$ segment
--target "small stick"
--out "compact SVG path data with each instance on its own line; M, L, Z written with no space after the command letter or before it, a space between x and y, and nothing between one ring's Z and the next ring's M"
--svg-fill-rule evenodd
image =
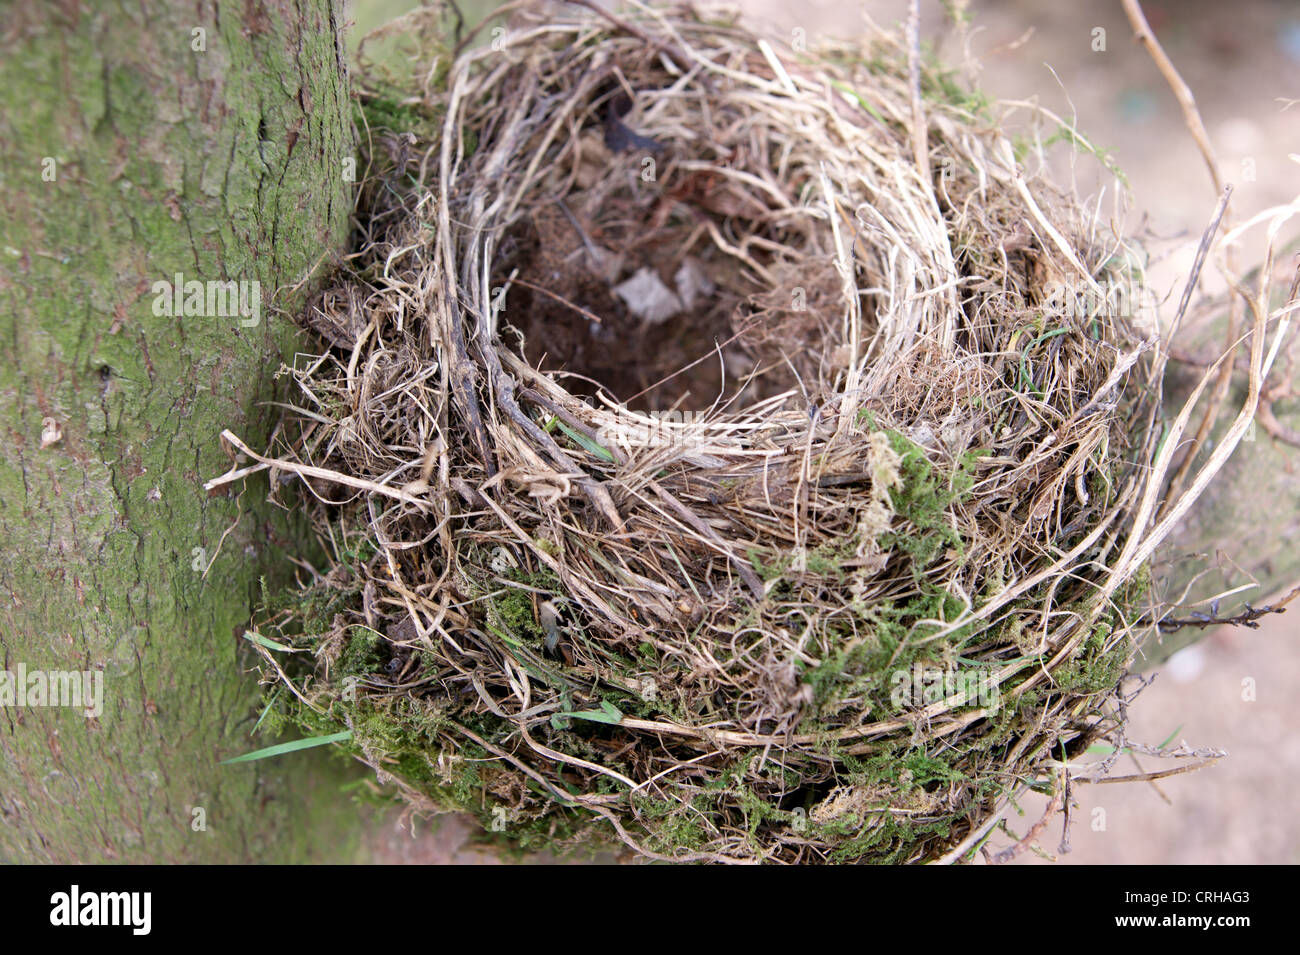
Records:
M1179 102L1187 126L1200 151L1208 169L1216 192L1221 192L1224 188L1215 156L1193 95L1191 91L1156 38L1142 10L1139 0L1122 0L1122 5L1127 16L1134 29L1136 38L1147 51Z
M1147 51L1179 102L1187 126L1207 166L1215 191L1223 194L1224 187L1216 158L1191 91L1156 38L1141 8L1139 0L1122 0L1122 5L1138 40ZM1207 407L1185 457L1169 483L1164 503L1156 515L1157 520L1164 517L1174 502L1178 500L1188 475L1228 393L1235 362L1229 360L1220 369ZM1241 301L1235 294L1231 300L1226 338L1228 351L1233 352L1238 346L1238 331L1241 320ZM1233 251L1229 246L1225 258L1228 269L1235 269Z
M927 127L922 104L921 89L919 0L909 0L909 8L906 26L906 36L908 47L908 65L912 112L912 140L914 156L918 171L927 183L930 179Z
M591 0L568 0L576 5L586 8L607 20L616 28L638 39L678 62L678 67L685 70L689 62L689 57L672 45L652 38L643 31Z
M1063 803L1064 820L1061 839L1058 849L1058 853L1063 855L1071 852L1070 837L1070 831L1072 819L1071 794L1071 778L1068 772L1065 772L1063 782L1064 786Z
M1084 777L1078 777L1075 781L1079 783L1110 784L1139 781L1145 781L1149 782L1194 771L1217 762L1216 758L1210 758L1197 763L1185 765L1157 772L1133 774L1123 776L1095 779Z
M1202 629L1213 626L1245 626L1252 629L1259 629L1258 619L1268 615L1284 613L1287 605L1300 593L1300 585L1297 585L1276 603L1256 608L1246 604L1246 610L1231 617L1221 618L1214 614L1188 618L1165 618L1156 623L1161 632L1175 632L1186 627L1194 627Z

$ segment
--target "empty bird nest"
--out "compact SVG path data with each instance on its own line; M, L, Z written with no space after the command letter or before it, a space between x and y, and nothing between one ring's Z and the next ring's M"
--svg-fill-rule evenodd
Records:
M1111 210L1048 184L1040 129L1070 127L1022 104L1024 137L1004 134L1006 115L892 34L815 53L756 37L734 22L638 7L622 15L523 11L453 48L436 14L421 10L391 29L424 44L414 80L363 70L363 164L356 250L304 318L317 346L287 369L298 392L266 455L228 439L271 471L273 492L309 514L328 553L293 594L269 596L259 627L279 718L342 742L419 809L472 812L491 837L525 849L610 844L656 860L744 862L922 861L968 859L994 831L1000 810L1028 788L1068 804L1069 771L1096 742L1123 740L1121 681L1132 658L1151 548L1133 513L1152 501L1159 393L1151 319L1113 291L1143 286L1141 257L1111 226ZM1071 131L1064 147L1086 157L1088 143Z

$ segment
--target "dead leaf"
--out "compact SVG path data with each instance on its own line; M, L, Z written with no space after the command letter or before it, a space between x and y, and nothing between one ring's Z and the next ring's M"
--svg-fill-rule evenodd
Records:
M655 271L648 267L642 267L629 279L612 289L626 304L630 312L644 321L657 326L682 311L682 303L678 296L666 285Z

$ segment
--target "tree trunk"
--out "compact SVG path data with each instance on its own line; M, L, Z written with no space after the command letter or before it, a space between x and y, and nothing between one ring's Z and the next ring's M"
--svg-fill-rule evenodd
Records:
M1175 618L1190 619L1195 612L1222 618L1238 615L1248 604L1257 608L1300 582L1300 475L1300 448L1283 437L1300 435L1300 401L1289 394L1296 333L1293 329L1277 360L1267 383L1276 399L1268 407L1276 422L1272 430L1257 420L1218 475L1162 547L1156 578L1158 596L1171 599L1188 594ZM1247 398L1247 377L1240 358L1228 396L1197 462L1201 464L1224 435ZM1187 330L1179 340L1180 351L1210 361L1223 351L1226 320ZM1173 362L1165 378L1166 410L1170 418L1176 415L1204 369ZM1144 648L1149 662L1158 662L1204 635L1208 629L1187 627L1168 634L1152 633ZM1273 285L1281 292L1288 288L1293 254L1279 256L1279 272ZM1188 428L1193 434L1207 401L1204 396ZM1215 610L1205 601L1238 588L1247 588L1222 598ZM1249 354L1248 341L1238 355ZM1285 303L1277 296L1273 306L1280 307ZM1300 615L1300 603L1289 612Z
M296 341L288 313L301 304L308 278L345 244L352 198L349 167L355 148L338 7L329 0L78 4L19 0L0 23L0 157L3 236L0 240L0 417L4 429L0 457L0 670L102 672L102 712L90 718L79 708L0 706L0 861L232 861L313 857L306 820L313 811L348 807L319 772L286 794L279 774L303 771L307 753L281 763L219 767L218 760L255 748L256 684L247 674L238 629L248 621L261 575L284 574L277 551L293 539L293 528L253 492L238 500L203 496L200 482L229 466L216 437L227 425L243 435L266 435L274 373ZM178 314L156 283L175 283L246 280L244 309L233 316L222 285Z

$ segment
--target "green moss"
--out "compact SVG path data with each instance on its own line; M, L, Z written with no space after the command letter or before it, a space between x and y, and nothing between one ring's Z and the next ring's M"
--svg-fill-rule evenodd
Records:
M355 116L359 125L368 125L371 129L399 132L412 131L428 123L428 117L412 105L399 102L397 98L380 95L371 95L354 105Z
M347 640L344 650L337 663L337 670L340 676L363 676L380 668L382 660L381 649L385 639L378 633L365 626L357 625L349 628Z
M953 548L959 556L964 548L963 540L951 523L950 507L968 497L974 484L974 468L979 452L971 452L963 457L954 471L945 476L932 465L922 448L898 432L887 431L893 450L901 457L900 472L903 486L889 490L895 513L911 525L907 529L882 535L881 544L886 547L897 547L912 556L912 573L918 581L927 567L947 548Z
M263 575L272 591L291 582L284 550L307 537L302 521L266 504L265 477L253 476L246 495L207 495L201 484L231 466L216 437L227 427L258 448L271 429L274 370L297 343L294 328L276 309L296 310L312 289L309 278L345 245L353 196L339 171L356 150L330 3L259 4L260 29L247 31L243 19L173 6L60 10L23 0L7 7L0 76L10 101L0 115L0 297L0 420L10 438L0 452L0 585L10 598L0 616L0 650L6 659L57 669L103 669L107 693L98 721L55 708L26 712L0 738L0 802L21 812L0 811L0 858L6 861L183 863L318 860L336 850L345 859L356 813L337 797L337 768L324 756L298 754L287 771L270 765L220 766L218 760L254 747L249 733L261 707L238 630L248 624ZM263 293L260 323L246 327L231 317L155 315L152 284L181 272L187 280L256 279ZM308 831L317 808L335 803L329 842ZM38 449L44 416L60 421L63 441ZM189 48L195 26L207 28L207 52ZM50 792L59 779L83 781L77 793ZM53 182L41 178L44 157L55 158ZM206 810L207 828L193 828L196 808Z
M495 618L494 622L512 635L522 636L543 637L542 630L533 609L533 595L525 590L506 588L505 592L493 598L491 605L491 616Z
M693 811L685 811L679 802L636 795L632 801L640 823L648 832L647 848L662 854L670 854L684 851L697 852L705 845L706 833L699 814Z
M1115 639L1112 625L1099 621L1092 629L1088 638L1067 663L1053 671L1053 682L1061 689L1085 694L1108 692L1114 688L1130 664L1134 650L1133 640L1127 634Z
M1103 167L1117 178L1128 189L1128 181L1123 171L1116 163L1113 157L1114 150L1103 150L1098 148L1078 133L1076 129L1063 122L1043 143L1044 147L1049 147L1059 142L1065 142L1078 151L1094 156Z

